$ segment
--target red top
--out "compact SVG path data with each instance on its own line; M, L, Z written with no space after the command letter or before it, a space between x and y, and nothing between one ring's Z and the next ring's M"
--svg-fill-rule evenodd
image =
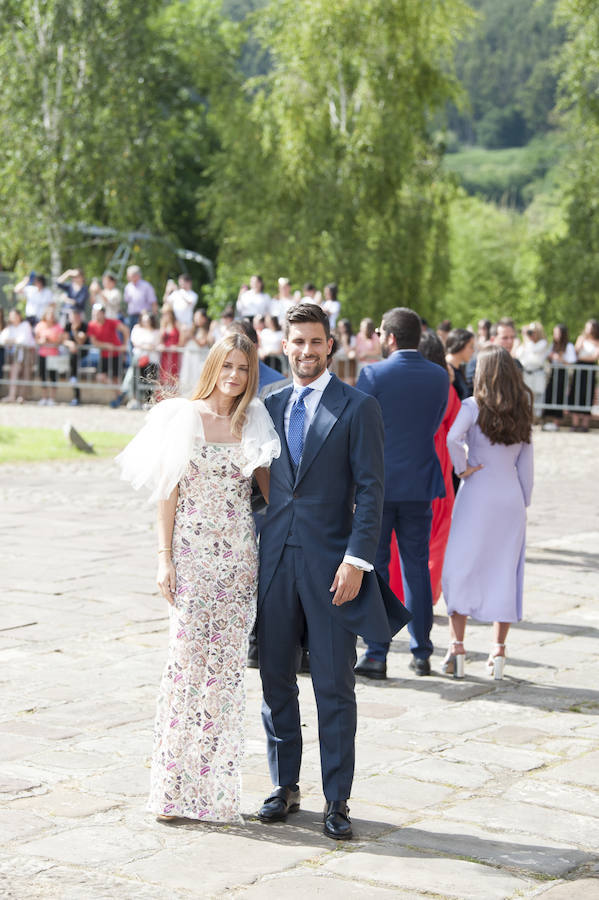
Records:
M117 328L117 320L107 318L102 324L96 321L91 321L88 325L87 330L87 334L102 343L109 343L117 346L121 346L121 341L119 332ZM106 349L102 349L101 354L101 358L112 358L118 355L118 352Z

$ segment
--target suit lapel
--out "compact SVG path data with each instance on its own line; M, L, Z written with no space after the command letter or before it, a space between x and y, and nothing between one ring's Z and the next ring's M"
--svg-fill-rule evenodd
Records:
M343 389L343 385L336 376L332 375L331 379L324 391L307 434L302 457L295 482L296 486L304 476L348 402L348 398Z
M285 433L284 416L286 406L293 389L293 384L274 395L267 405L281 442L281 452L279 460L285 474L290 484L293 484L295 477L290 457Z

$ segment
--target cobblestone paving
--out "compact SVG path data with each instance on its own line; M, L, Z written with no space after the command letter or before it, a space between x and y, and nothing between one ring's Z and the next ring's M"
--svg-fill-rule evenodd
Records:
M482 672L491 637L488 625L469 628L466 678L459 683L438 674L447 638L442 600L434 625L433 677L411 678L406 638L394 641L387 683L358 683L359 717L356 778L350 805L356 837L349 845L336 845L321 834L322 803L315 708L309 677L300 677L305 750L302 777L302 810L287 823L266 827L252 816L269 789L259 709L258 672L248 670L247 755L244 766L243 827L161 826L145 810L154 701L167 641L165 606L154 590L153 510L120 481L106 460L0 467L0 532L2 544L2 612L0 616L0 896L10 898L149 898L304 898L310 895L332 898L529 898L584 900L599 898L599 577L599 510L596 475L599 434L536 433L537 485L530 514L524 621L510 632L505 680L494 684ZM1 411L0 423L59 426L69 417L79 429L135 430L141 414L87 408L15 409Z

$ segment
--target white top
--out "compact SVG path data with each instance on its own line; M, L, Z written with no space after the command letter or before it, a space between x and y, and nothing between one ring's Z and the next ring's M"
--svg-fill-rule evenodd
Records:
M196 440L205 440L199 402L175 397L156 404L148 413L143 427L116 459L123 480L130 482L136 490L143 486L151 490L150 503L167 499L182 477L192 457ZM255 468L270 466L272 460L280 455L280 442L271 419L261 400L254 398L247 407L246 420L242 430L241 447L247 463L242 467L243 476L250 477Z
M5 327L0 334L0 345L16 345L28 347L35 347L35 341L30 323L24 319L17 325L10 324Z
M282 354L282 345L283 333L281 330L275 331L269 328L263 328L259 335L259 342L261 350L266 354Z
M249 289L243 293L236 303L236 312L238 317L252 317L256 315L260 315L264 316L269 313L271 305L271 299L270 295Z
M291 298L272 298L270 306L270 314L277 317L281 325L285 318L286 313L292 306L296 305L295 301Z
M40 289L35 285L26 285L23 290L26 300L25 316L41 319L46 309L53 301L52 291L47 287Z
M303 435L305 443L307 433L323 394L331 378L330 372L326 369L319 377L308 385L303 385L293 382L293 390L289 398L285 409L284 418L285 435L288 437L290 415L292 407L303 390L308 386L313 391L304 398L304 404L306 411L304 418L304 431ZM365 571L372 571L373 565L367 561L345 554L343 561Z
M122 297L121 291L116 287L109 289L103 289L100 294L105 306L105 316L109 319L118 319L121 307Z
M172 307L175 318L181 325L191 326L193 321L193 312L199 295L194 291L180 288L172 292L168 298L168 304Z
M531 340L527 340L518 347L516 355L525 370L531 373L537 370L543 369L543 367L549 351L547 342L544 338L535 342Z
M160 363L160 351L157 349L160 344L160 331L156 329L147 328L138 323L133 328L131 332L131 343L133 347L133 356L137 359L147 354L151 363Z
M337 300L325 300L322 305L323 310L325 311L329 319L331 329L334 329L341 309L341 303Z
M559 362L566 364L574 364L577 360L577 356L575 348L573 343L568 342L565 349L563 353L562 360Z

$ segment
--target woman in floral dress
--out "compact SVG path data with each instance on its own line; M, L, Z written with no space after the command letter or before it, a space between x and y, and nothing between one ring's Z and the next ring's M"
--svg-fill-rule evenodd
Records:
M245 335L232 334L213 345L192 399L167 399L152 409L142 430L118 458L123 477L137 488L143 485L153 488L151 500L158 501L158 587L169 603L170 623L168 656L159 691L154 736L149 809L164 821L179 817L216 822L240 822L240 766L243 749L244 677L248 638L255 616L257 577L257 549L250 503L252 473L267 497L269 464L280 452L280 443L266 409L255 397L257 385L257 352Z

